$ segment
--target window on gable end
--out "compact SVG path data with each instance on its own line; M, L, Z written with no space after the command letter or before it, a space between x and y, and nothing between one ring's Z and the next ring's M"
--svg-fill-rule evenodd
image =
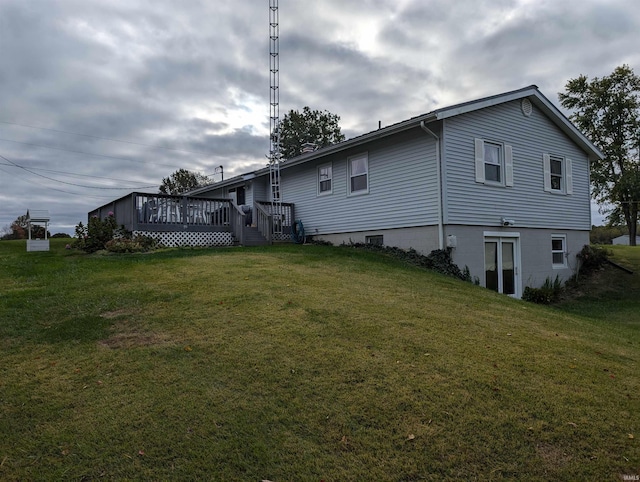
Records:
M475 174L476 182L486 184L509 186L513 186L513 158L512 147L508 145L476 138L475 141Z
M544 191L562 194L572 194L573 189L572 174L572 164L571 160L563 157L547 154L543 154Z

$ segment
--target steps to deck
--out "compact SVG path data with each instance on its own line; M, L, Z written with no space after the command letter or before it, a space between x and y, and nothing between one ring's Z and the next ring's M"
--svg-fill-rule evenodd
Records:
M245 246L263 246L268 244L267 240L261 235L257 228L248 226L243 226L243 237L244 239L242 245Z

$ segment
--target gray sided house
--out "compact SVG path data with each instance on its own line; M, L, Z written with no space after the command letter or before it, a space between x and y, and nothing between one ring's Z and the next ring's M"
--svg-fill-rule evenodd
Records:
M539 286L548 278L566 279L574 273L577 265L576 253L589 242L590 208L589 162L603 155L534 85L522 89L437 110L283 162L280 167L282 200L287 210L283 222L285 234L296 219L302 221L307 235L336 244L353 242L376 243L403 248L413 248L426 254L435 249L450 248L453 260L461 268L467 267L483 286L519 298L525 286ZM266 168L192 191L189 195L194 199L230 200L230 212L239 213L250 208L250 216L238 220L235 224L250 224L266 235L270 195L269 170ZM234 228L235 238L250 236ZM184 198L185 211L190 203Z

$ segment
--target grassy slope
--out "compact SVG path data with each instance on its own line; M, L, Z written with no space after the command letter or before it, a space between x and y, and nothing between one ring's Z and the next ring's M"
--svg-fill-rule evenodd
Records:
M290 246L267 249L192 250L128 256L82 256L63 250L64 242L54 240L51 253L26 253L21 242L0 242L0 460L0 479L42 480L87 478L257 480L440 480L444 479L603 480L640 472L640 385L639 381L640 329L638 291L624 295L625 315L619 320L601 315L596 299L586 311L575 302L558 308L541 307L516 301L474 286L402 265L392 260L346 248ZM638 289L637 273L627 287ZM640 268L640 261L633 255L629 262Z

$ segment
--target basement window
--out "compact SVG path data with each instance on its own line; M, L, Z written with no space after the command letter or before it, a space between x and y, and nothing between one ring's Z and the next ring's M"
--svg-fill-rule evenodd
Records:
M375 235L371 236L366 236L365 239L366 244L376 245L379 246L383 246L384 244L383 239L383 235Z
M567 267L566 255L566 235L552 235L551 241L552 263L552 267L558 269Z

